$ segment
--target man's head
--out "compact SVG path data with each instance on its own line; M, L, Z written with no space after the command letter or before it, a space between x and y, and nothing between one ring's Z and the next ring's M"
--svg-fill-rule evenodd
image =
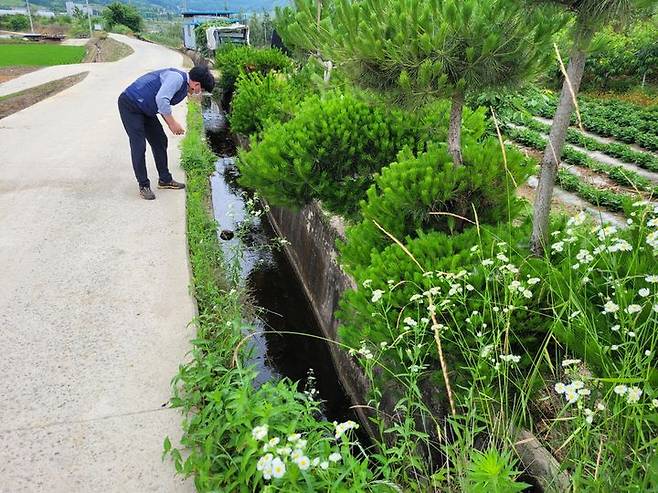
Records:
M194 66L189 72L190 83L188 90L188 94L201 94L202 89L208 92L212 92L215 84L214 78L207 66Z

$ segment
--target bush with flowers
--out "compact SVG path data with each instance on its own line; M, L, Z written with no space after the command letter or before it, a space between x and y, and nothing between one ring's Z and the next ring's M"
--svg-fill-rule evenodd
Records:
M476 329L484 323L481 312L486 308L482 297L475 295L495 287L490 276L493 266L500 266L501 277L518 284L518 290L499 301L499 305L488 309L509 311L510 307L533 305L534 280L523 282L519 269L523 259L530 226L527 222L515 228L506 225L471 228L460 234L450 235L441 232L421 233L418 238L408 240L405 245L408 254L395 243L379 253L373 253L369 265L352 269L351 274L364 289L346 292L342 300L339 316L342 323L339 332L342 341L352 347L377 346L387 348L383 353L393 366L406 360L404 355L408 344L416 344L407 336L418 323L423 329L426 339L433 340L431 327L435 324L464 332L463 323ZM514 327L541 326L542 318L536 315L536 310L513 310ZM529 345L537 341L536 330L512 330L513 343ZM460 352L449 346L447 352L452 362L461 361ZM489 251L492 257L483 263L479 251ZM374 310L373 306L386 306L386 315L379 310ZM462 304L455 304L454 300L462 300Z
M373 406L382 394L377 392L377 374L399 381L414 373L419 382L428 377L443 389L444 403L450 410L446 434L453 439L439 446L454 473L446 482L466 487L471 454L486 442L502 453L515 454L515 431L524 426L534 431L569 473L570 486L583 491L655 491L658 487L657 465L658 391L656 386L658 335L658 275L654 264L658 249L658 208L637 203L626 228L595 224L582 213L568 220L554 233L548 259L526 258L525 249L518 240L528 233L518 230L519 236L495 234L496 239L482 240L492 233L484 227L467 239L455 253L436 252L433 261L427 261L428 252L444 243L437 232L406 243L392 246L372 258L372 266L356 271L357 276L373 276L363 280L359 290L345 295L343 316L349 323L340 331L375 382ZM430 410L417 403L429 417Z
M287 492L310 491L379 491L392 491L375 481L362 451L357 445L352 433L358 425L352 421L333 423L321 420L321 403L307 393L298 391L295 384L285 379L275 383L268 382L258 387L253 384L257 373L251 369L216 367L208 387L198 388L208 402L187 418L185 435L181 443L191 452L184 459L178 451L172 451L169 444L165 444L165 453L171 453L178 471L184 474L194 473L196 486L201 491L276 491Z

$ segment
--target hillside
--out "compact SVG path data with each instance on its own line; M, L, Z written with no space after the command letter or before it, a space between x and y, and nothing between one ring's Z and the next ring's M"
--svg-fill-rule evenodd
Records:
M250 12L268 11L273 10L275 6L287 4L287 0L240 0L220 1L200 0L183 2L178 0L134 0L127 2L136 6L141 11L146 14L165 13L178 13L183 9L183 5L187 4L187 9L192 10L205 10L224 9L227 7L231 10ZM46 7L52 9L57 12L61 12L65 11L65 0L31 0L31 4L41 7ZM23 7L25 4L24 0L0 0L0 8ZM109 0L96 0L90 3L91 5L102 6L112 2Z

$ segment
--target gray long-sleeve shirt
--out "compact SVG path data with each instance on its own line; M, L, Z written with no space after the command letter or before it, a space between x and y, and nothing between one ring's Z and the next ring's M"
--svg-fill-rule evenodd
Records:
M183 85L188 83L179 73L174 71L168 70L160 74L161 87L156 95L156 103L158 111L161 115L167 116L172 114L172 111L170 102L174 95L180 90Z

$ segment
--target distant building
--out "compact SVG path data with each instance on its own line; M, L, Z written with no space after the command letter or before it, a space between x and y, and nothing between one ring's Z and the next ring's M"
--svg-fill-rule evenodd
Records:
M14 8L12 9L0 9L0 16L13 15L27 15L27 8ZM52 11L43 9L38 9L40 10L33 11L36 16L46 17L50 18L55 17L56 14Z
M27 15L27 10L24 8L16 8L12 9L0 9L0 16L13 15L17 15L19 14L23 15Z
M239 12L233 11L186 11L182 13L183 21L183 31L184 45L186 48L194 50L198 49L195 34L195 28L199 25L209 21L224 20L231 23L238 23L243 20L242 16Z
M66 11L67 15L71 16L75 14L76 8L85 15L89 15L94 16L95 14L94 9L83 4L75 3L71 1L65 2Z

